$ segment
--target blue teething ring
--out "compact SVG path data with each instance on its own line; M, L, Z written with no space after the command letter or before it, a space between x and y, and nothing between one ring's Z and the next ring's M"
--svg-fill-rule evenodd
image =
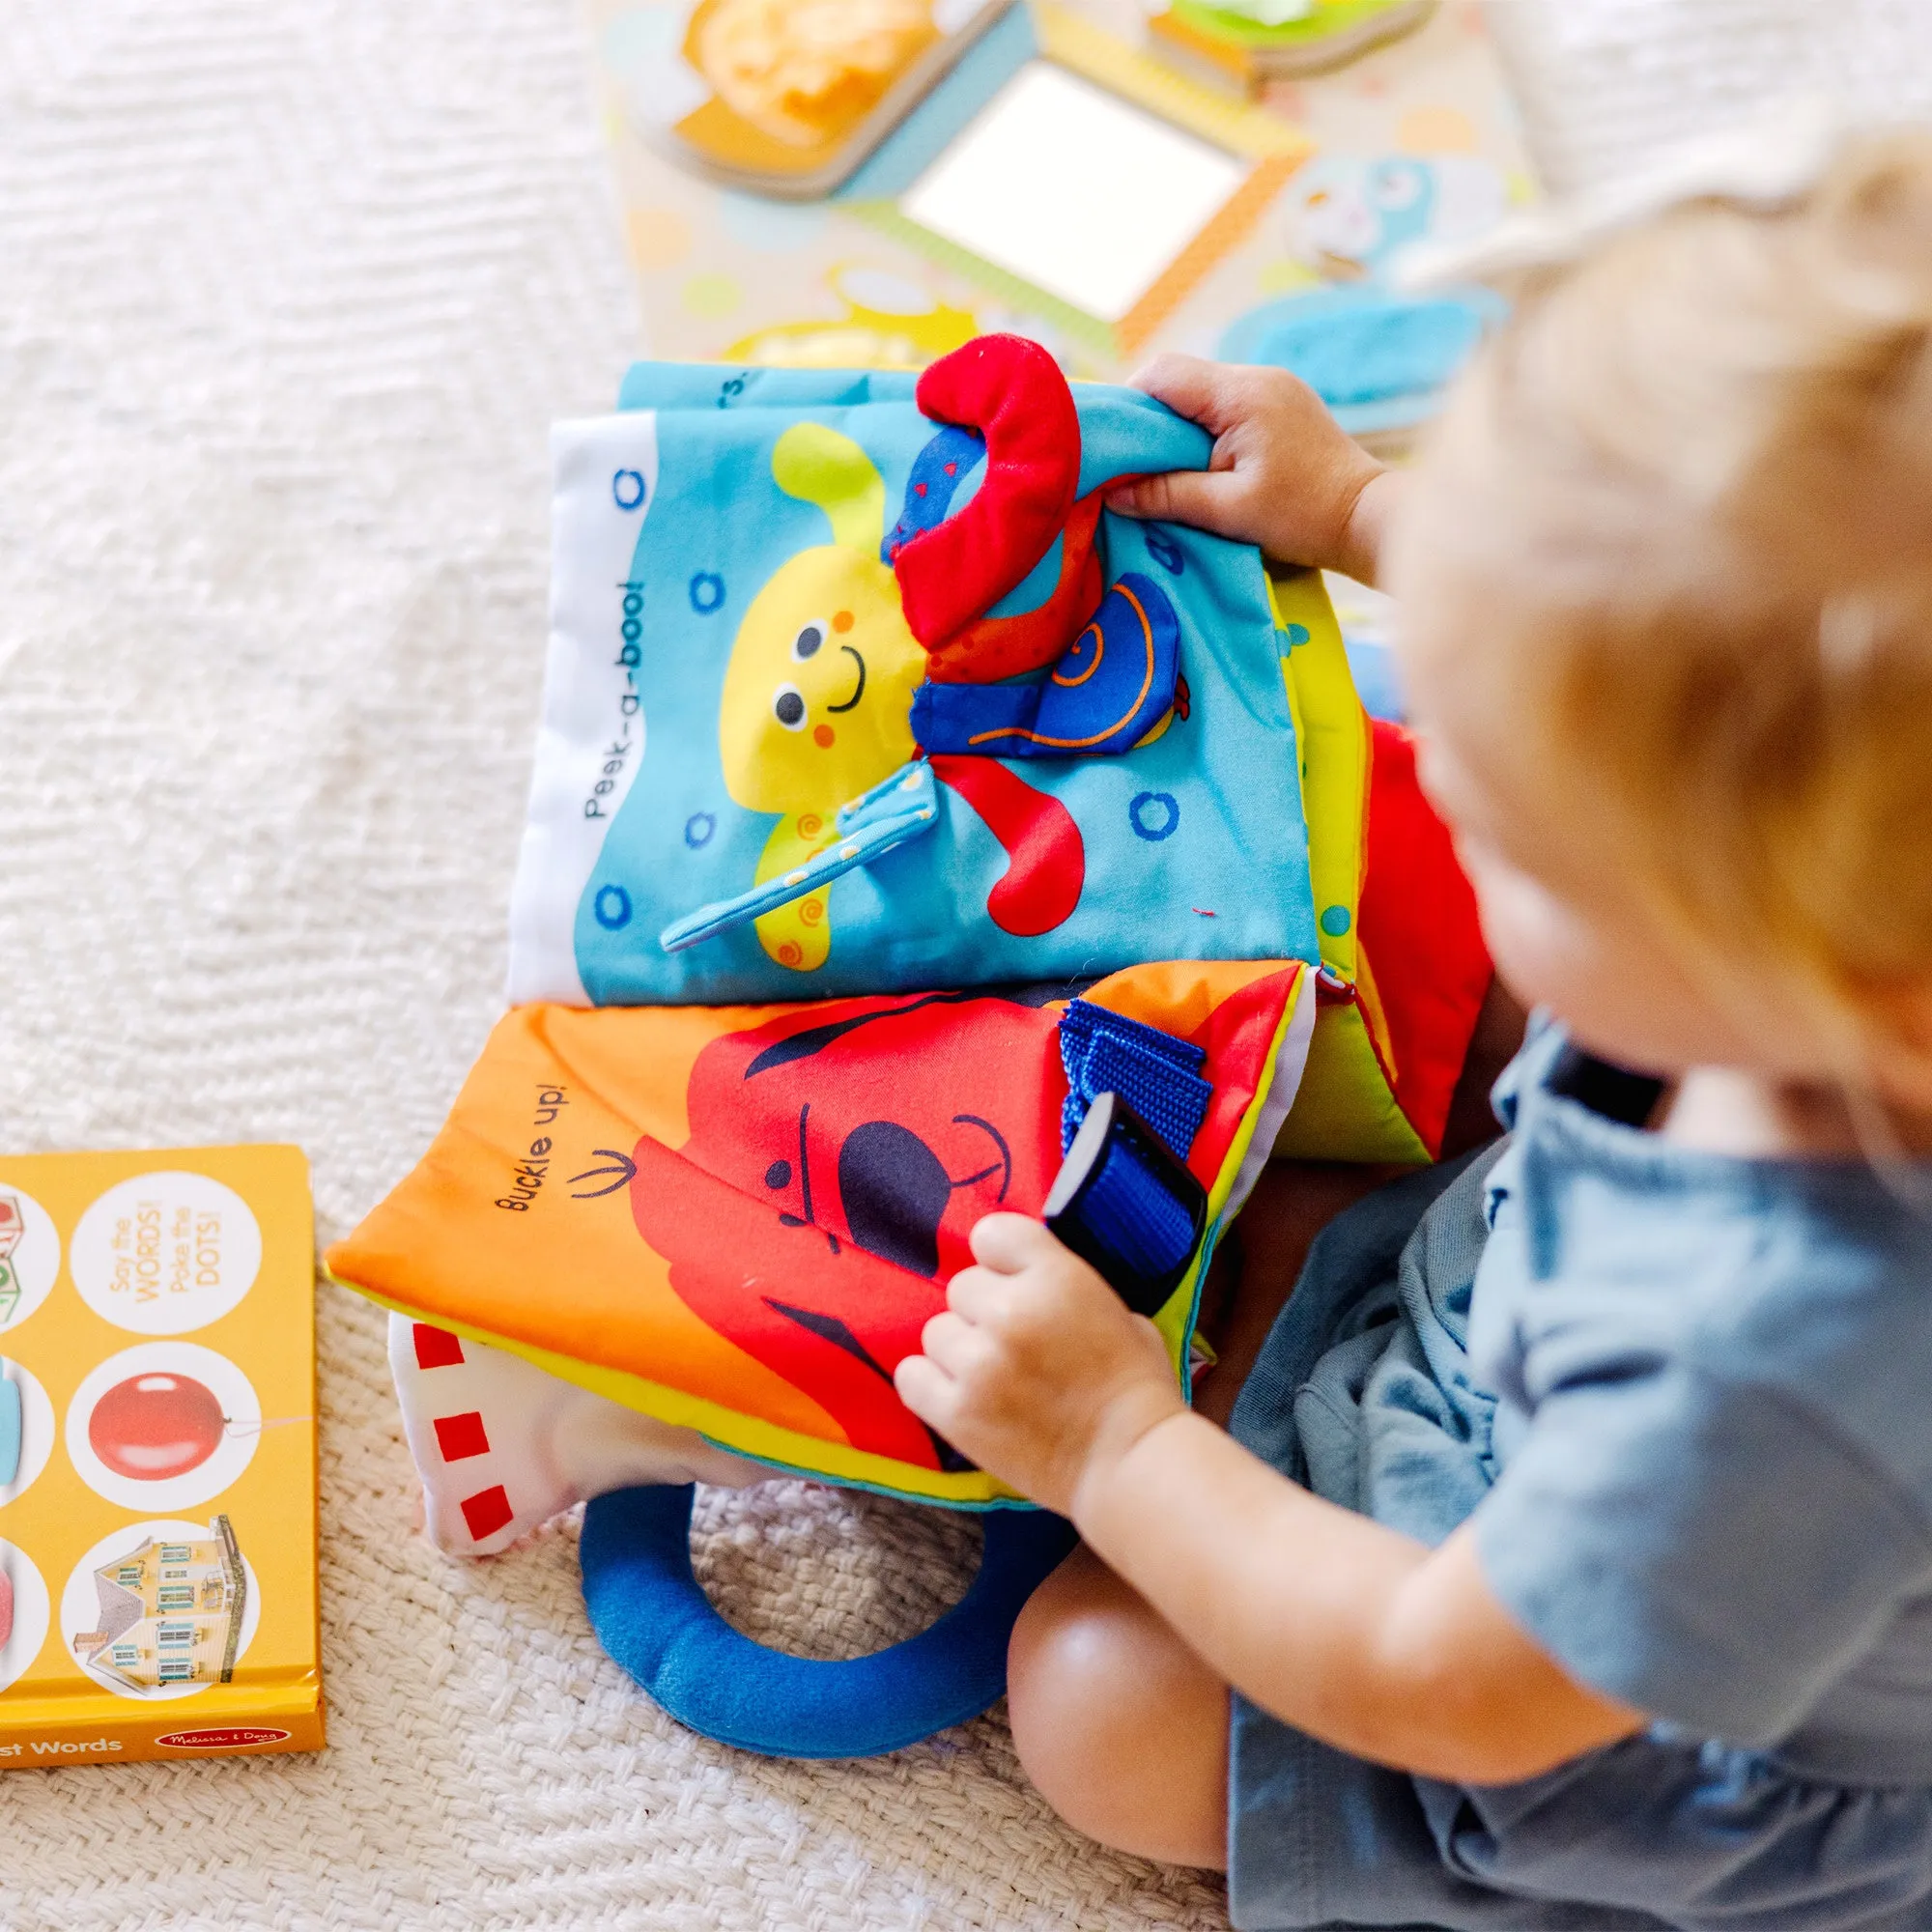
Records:
M590 1621L605 1649L671 1716L701 1735L766 1755L795 1758L850 1758L890 1752L984 1712L1005 1691L1007 1641L1024 1602L1075 1545L1072 1525L1046 1511L1003 1509L986 1512L982 1563L965 1597L923 1633L872 1655L844 1662L809 1661L766 1648L730 1628L706 1597L693 1571L689 1540L694 1490L690 1485L639 1487L599 1495L586 1508L580 1546L583 1591Z

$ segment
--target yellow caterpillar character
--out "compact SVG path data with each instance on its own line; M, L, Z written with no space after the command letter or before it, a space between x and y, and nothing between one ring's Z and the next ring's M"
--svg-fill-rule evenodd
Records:
M879 558L885 522L885 488L876 467L855 441L822 425L802 423L781 435L771 458L774 480L784 493L825 511L833 541L799 553L781 567L753 599L733 643L720 708L720 749L724 783L732 800L747 810L780 814L755 869L753 885L796 869L838 838L837 809L879 782L915 754L909 718L913 691L925 676L925 655L905 623L895 576ZM781 965L807 973L824 965L832 941L823 888L759 918L754 926L766 953Z

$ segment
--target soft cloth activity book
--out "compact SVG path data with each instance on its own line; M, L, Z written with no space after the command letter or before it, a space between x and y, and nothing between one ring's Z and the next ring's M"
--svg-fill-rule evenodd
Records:
M1037 1214L1086 1107L1098 1092L1122 1093L1208 1191L1210 1218L1184 1275L1155 1318L1181 1376L1203 1267L1219 1228L1251 1187L1294 1091L1314 1016L1311 969L1293 962L1181 962L1132 968L1080 987L1018 986L735 1009L516 1009L500 1022L441 1132L412 1175L327 1260L331 1273L418 1324L461 1339L466 1366L485 1344L650 1420L633 1430L608 1415L598 1438L618 1461L606 1469L574 1468L558 1434L579 1410L517 1378L475 1388L473 1452L451 1456L446 1406L460 1377L442 1376L444 1343L412 1338L398 1364L412 1442L429 1478L432 1531L449 1548L494 1550L575 1500L642 1475L647 1448L664 1451L663 1481L717 1469L702 1443L773 1466L964 1506L1013 1500L997 1480L965 1463L900 1405L890 1378L963 1265L973 1223L997 1208Z
M900 1405L891 1376L944 1301L975 1221L997 1208L1037 1213L1085 1118L1124 1101L1207 1204L1197 1223L1133 1157L1113 1151L1094 1177L1118 1247L1177 1264L1178 1283L1153 1315L1183 1383L1201 1279L1218 1231L1256 1179L1296 1081L1314 1017L1310 967L1293 962L1192 962L1133 968L1079 989L1035 986L866 997L752 1009L523 1007L505 1016L425 1160L327 1261L335 1277L392 1307L391 1357L435 1535L447 1548L483 1554L587 1497L582 1548L586 1604L603 1643L664 1708L703 1733L776 1755L842 1757L892 1749L984 1710L1004 1690L1007 1638L1024 1601L1072 1546L1071 1530L967 1462ZM724 1625L696 1580L687 1543L694 1482L747 1484L772 1472L801 1472L958 1507L992 1508L980 1572L965 1599L925 1632L867 1659L814 1663L761 1648Z
M1319 576L1269 572L1254 549L1107 512L1103 493L1122 477L1206 462L1206 435L1132 391L1069 386L1037 345L990 337L911 378L647 364L631 370L617 415L559 432L555 578L545 722L512 914L514 1000L424 1160L327 1260L336 1278L392 1309L391 1356L434 1536L448 1550L487 1555L581 1499L585 1595L599 1636L664 1706L713 1737L789 1755L884 1750L985 1707L1003 1689L1006 1633L1070 1534L959 1456L899 1404L891 1377L943 1301L977 1219L997 1208L1065 1217L1127 1302L1152 1317L1184 1387L1203 1270L1272 1150L1383 1161L1433 1157L1489 976L1471 900L1400 734L1364 717ZM686 1543L693 1483L748 1484L777 1470L989 1513L983 1568L966 1600L921 1636L853 1664L808 1663L762 1650L724 1627L694 1579Z
M1149 959L1318 959L1293 731L1266 574L1254 548L1106 511L1104 493L1126 476L1207 464L1208 437L1136 391L1068 384L1043 349L1015 337L984 337L912 378L642 364L627 378L620 413L558 430L553 615L545 717L512 912L511 999L604 1005L785 1000L1094 976Z
M318 1611L313 1236L305 1159L296 1147L256 1146L0 1157L0 1771L313 1750L325 1743Z

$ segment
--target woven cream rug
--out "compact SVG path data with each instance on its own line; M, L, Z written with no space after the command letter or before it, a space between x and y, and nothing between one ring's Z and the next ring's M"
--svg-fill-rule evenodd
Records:
M570 0L5 0L0 40L0 1143L14 1150L279 1139L309 1150L324 1238L344 1233L422 1151L498 1010L506 899L535 724L545 627L548 420L606 406L637 325ZM1108 1857L1063 1831L1022 1783L1002 1723L988 1719L881 1762L821 1769L763 1763L692 1738L657 1714L600 1654L583 1622L571 1526L479 1567L443 1561L412 1533L412 1492L371 1310L330 1290L323 1294L324 1625L333 1744L321 1757L0 1775L0 1925L10 1932L99 1928L964 1928L1222 1924L1218 1886ZM819 1653L867 1649L961 1587L971 1535L951 1521L786 1487L711 1510L703 1549L715 1585L747 1629Z
M1838 103L1853 126L1932 118L1932 7L1923 0L1485 0L1484 14L1519 100L1526 144L1547 188L1561 194L1604 182L1691 137L1761 117L1794 97L1829 98Z
M324 1238L345 1232L421 1151L498 1009L506 900L537 708L545 616L547 421L605 406L637 327L571 0L7 0L0 7L0 1145L18 1150L277 1139L309 1149ZM657 1715L592 1643L579 1603L571 1525L482 1566L443 1561L412 1534L411 1481L370 1309L324 1293L324 1624L334 1743L320 1757L0 1774L0 1929L117 1928L775 1928L1218 1927L1219 1885L1107 1856L1063 1831L1025 1787L996 1718L879 1762L819 1769L764 1763L696 1740ZM1491 0L1540 161L1559 183L1601 177L1683 125L1718 123L1786 81L1827 70L1870 106L1923 105L1932 10L1914 0ZM705 1505L700 1555L720 1601L753 1634L821 1656L870 1648L961 1588L972 1532L946 1518L784 1486Z

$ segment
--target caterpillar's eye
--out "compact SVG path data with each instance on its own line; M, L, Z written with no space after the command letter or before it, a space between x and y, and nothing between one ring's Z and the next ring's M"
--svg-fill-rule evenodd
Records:
M822 620L813 620L802 626L792 644L792 655L795 661L807 661L817 653L825 642L828 627Z
M786 729L796 731L803 729L807 714L806 702L797 687L787 684L778 688L774 695L772 708L775 718Z

